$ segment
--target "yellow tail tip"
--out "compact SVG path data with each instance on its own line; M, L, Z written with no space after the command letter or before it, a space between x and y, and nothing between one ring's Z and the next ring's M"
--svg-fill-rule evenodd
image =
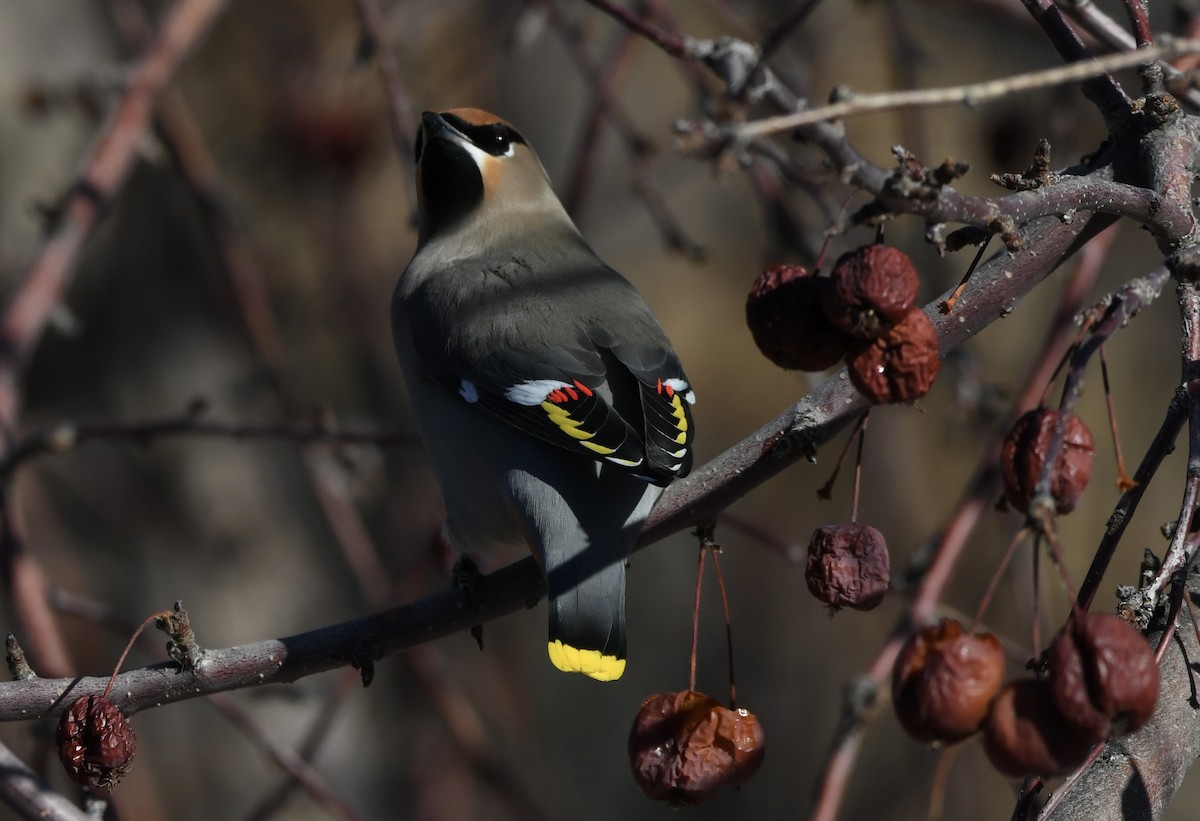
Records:
M612 655L606 655L596 650L574 648L557 639L548 643L548 653L551 661L558 670L565 672L578 672L600 681L613 681L619 679L625 670L626 660Z

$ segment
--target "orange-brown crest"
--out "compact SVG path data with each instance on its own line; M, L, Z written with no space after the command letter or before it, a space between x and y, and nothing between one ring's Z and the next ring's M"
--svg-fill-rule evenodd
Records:
M484 110L476 108L455 108L440 113L453 115L460 118L469 124L474 125L487 125L496 123L500 123L512 126L507 121L500 117Z

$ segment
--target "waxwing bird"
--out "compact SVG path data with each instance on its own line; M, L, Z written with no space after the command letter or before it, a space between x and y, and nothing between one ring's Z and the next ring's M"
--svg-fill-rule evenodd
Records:
M416 141L419 235L417 251L398 281L391 308L395 344L421 432L444 497L447 533L457 551L476 552L504 542L529 545L546 576L549 601L549 656L555 667L605 681L621 677L626 663L625 606L626 560L648 514L666 485L689 471L692 462L694 394L662 328L633 286L596 256L560 204L536 155L519 133L501 118L475 108L424 113Z

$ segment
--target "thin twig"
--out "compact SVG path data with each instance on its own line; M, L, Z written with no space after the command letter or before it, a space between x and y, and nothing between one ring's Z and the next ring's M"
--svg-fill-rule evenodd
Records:
M302 761L311 763L319 751L321 745L327 738L337 712L345 702L348 694L361 688L361 679L356 671L347 668L339 677L332 692L326 697L317 715L313 720L306 735L296 749L296 754ZM289 772L280 784L265 796L246 815L243 821L268 821L277 815L281 807L297 786L303 786L301 779L294 773Z
M827 501L832 499L832 491L851 448L857 441L860 446L859 457L861 465L861 437L869 415L869 411L858 418L839 455L835 462L834 467L828 479L817 491L817 498ZM857 484L854 489L854 495L851 509L857 510ZM856 470L856 482L858 475Z
M670 207L652 172L649 160L652 153L650 141L638 132L632 118L614 95L606 74L584 48L582 31L565 20L555 0L540 0L539 5L545 12L548 20L568 48L568 52L590 89L594 103L591 111L607 120L619 136L631 168L631 179L634 189L668 247L693 259L703 259L704 248L689 236Z
M968 632L973 632L977 629L993 599L996 589L1018 548L1029 532L1028 528L1023 526L1016 531L998 565L993 572L986 589L980 601Z
M64 423L32 433L18 440L0 459L0 477L11 476L17 468L40 456L69 452L83 444L98 441L121 441L145 444L160 438L179 437L224 438L238 440L290 441L298 443L323 442L342 444L370 444L380 447L408 447L421 445L416 434L393 430L343 429L323 419L312 422L254 423L236 423L205 420L190 412L180 416L153 419Z
M807 20L820 4L821 0L798 0L791 10L780 21L773 25L761 41L760 51L762 60L767 60L783 42L800 26Z
M862 480L862 466L865 441L869 420L869 413L863 415L857 427L857 448L855 460L850 519L851 523L856 523L858 519L860 496Z
M1023 4L1064 61L1070 63L1085 61L1091 58L1092 54L1079 35L1064 17L1060 8L1051 0L1022 0ZM1117 130L1129 112L1130 100L1124 91L1109 74L1082 80L1081 91L1098 109L1110 130Z
M618 20L621 24L652 42L672 56L679 58L694 56L697 41L691 38L670 32L654 24L612 0L586 0L587 2Z
M415 122L414 107L402 80L399 64L385 36L383 18L376 0L356 0L362 27L362 38L366 54L375 60L385 92L390 126L400 162L404 167L410 183L406 188L411 212L415 220L416 206L413 166L408 160L416 153L412 135Z
M310 796L337 818L347 821L356 821L358 814L336 794L324 777L292 748L279 742L268 733L252 714L228 693L210 694L206 701L258 747L267 753L274 762L300 784Z
M843 101L794 113L753 121L732 127L731 137L744 141L792 131L801 126L863 114L901 109L961 105L973 107L1027 91L1064 85L1142 64L1149 60L1168 59L1179 55L1200 53L1200 40L1170 40L1165 43L1132 52L1107 55L1062 66L964 85L936 88L874 93L839 92Z

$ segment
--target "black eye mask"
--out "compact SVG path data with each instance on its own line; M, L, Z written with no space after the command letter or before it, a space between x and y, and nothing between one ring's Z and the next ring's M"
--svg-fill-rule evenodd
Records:
M525 143L524 138L514 129L504 123L494 123L482 125L474 125L469 123L457 116L449 113L442 113L442 118L450 125L468 138L478 148L494 156L500 156L506 154L513 143Z

